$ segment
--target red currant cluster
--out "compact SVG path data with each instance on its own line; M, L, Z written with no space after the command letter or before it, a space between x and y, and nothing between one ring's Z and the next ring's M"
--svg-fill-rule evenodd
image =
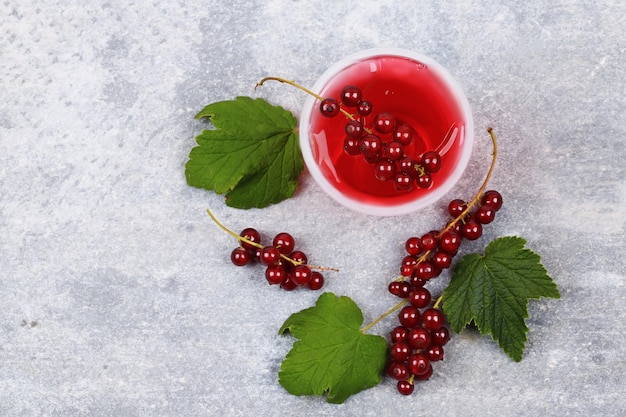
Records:
M409 192L416 186L423 189L429 188L433 184L432 174L438 171L441 166L441 156L435 151L428 151L416 157L408 156L404 151L416 140L421 140L420 134L412 127L387 112L377 113L369 123L367 117L373 113L373 103L363 99L361 89L352 85L347 85L342 89L340 100L333 98L324 98L320 104L320 111L323 116L333 117L343 110L341 106L357 110L355 115L345 112L349 120L345 126L344 153L353 156L362 156L367 163L374 165L375 174L376 178L382 181L392 181L396 190L400 192Z
M490 223L494 220L495 214L502 206L502 196L495 189L484 193L477 202L478 206L473 212L465 201L458 199L451 201L448 206L448 212L453 218L442 232L431 231L419 237L411 237L407 239L405 247L408 254L403 260L400 272L402 277L389 284L389 292L408 301L408 305L402 308L398 316L400 325L391 332L391 358L387 370L388 375L398 380L397 388L400 393L407 395L414 391L414 380L426 380L432 375L431 362L443 359L443 347L449 338L449 332L444 325L445 317L441 311L431 305L431 294L424 286L430 279L438 277L444 269L449 268L453 258L457 253L463 239L472 240L478 239L482 234L482 225Z
M284 232L279 233L273 238L272 245L266 246L261 245L261 236L255 228L246 228L238 235L246 240L239 240L240 246L234 249L231 254L231 261L238 266L244 266L255 260L266 266L265 276L269 284L278 285L289 292L300 286L305 286L312 290L318 290L324 286L324 278L322 274L307 264L308 258L303 252L295 249L295 240L291 234Z

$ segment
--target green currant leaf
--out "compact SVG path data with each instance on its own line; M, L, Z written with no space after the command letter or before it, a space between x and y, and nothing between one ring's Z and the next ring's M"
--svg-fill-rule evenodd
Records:
M298 178L304 167L302 156L300 152L296 130L296 119L290 112L278 106L274 106L262 99L252 99L248 97L238 97L234 100L209 104L197 114L196 118L209 118L216 129L202 131L196 138L198 145L192 149L185 167L185 175L189 185L225 194L227 205L238 208L265 207L291 197L295 192Z
M282 363L278 381L290 393L296 395L322 395L327 392L327 402L332 403L343 403L349 396L376 385L380 382L380 376L386 362L387 342L382 336L364 334L360 329L363 319L361 311L354 301L345 296L338 297L331 293L324 293L318 299L315 306L291 315L282 326L279 333L289 332L298 339Z
M503 350L515 361L520 361L524 351L528 329L524 320L528 317L528 299L537 299L541 297L560 298L559 290L548 274L541 262L540 256L524 246L526 241L519 237L504 237L493 240L487 247L483 256L472 254L464 256L455 269L450 283L443 293L443 308L451 328L458 333L473 321L482 335L490 334Z

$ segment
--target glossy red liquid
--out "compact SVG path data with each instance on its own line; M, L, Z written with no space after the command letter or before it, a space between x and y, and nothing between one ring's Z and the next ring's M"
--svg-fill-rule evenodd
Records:
M345 196L369 204L387 206L407 203L438 188L454 170L460 158L465 136L465 122L459 101L441 79L427 66L409 58L383 55L362 60L342 70L319 92L321 96L339 98L341 90L345 85L356 85L362 90L362 99L373 102L373 112L363 120L366 126L371 127L376 113L389 112L397 119L411 126L422 137L414 139L412 144L404 149L407 155L416 158L427 150L437 150L442 155L442 168L433 175L433 185L428 189L419 189L416 185L411 192L398 192L391 181L381 181L375 177L373 164L366 163L360 155L352 156L344 153L343 146L345 136L344 127L349 119L341 113L331 119L319 114L319 101L315 105L310 120L310 141L314 159L330 184ZM385 143L391 141L391 134L382 135L377 133ZM355 108L343 107L349 112L359 118Z

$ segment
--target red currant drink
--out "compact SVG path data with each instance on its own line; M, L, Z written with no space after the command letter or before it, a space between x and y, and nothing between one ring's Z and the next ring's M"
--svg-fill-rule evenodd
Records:
M468 162L473 142L473 122L469 105L460 88L446 70L430 58L409 51L376 49L357 54L334 65L320 79L314 89L322 98L336 98L349 116L341 112L331 117L320 111L320 100L311 97L305 105L300 124L302 152L308 168L315 179L329 195L349 208L369 214L380 215L404 214L432 204L448 192L461 176ZM359 122L363 130L355 140L348 141L346 124ZM357 91L360 96L356 99L352 96L342 102L346 86L351 94ZM371 104L371 114L354 103L357 99L366 104ZM434 169L429 156L433 150L439 159ZM404 170L402 160L414 161L410 170ZM368 133L380 138L379 143L370 144ZM411 138L398 146L403 134ZM353 143L352 150L346 143Z

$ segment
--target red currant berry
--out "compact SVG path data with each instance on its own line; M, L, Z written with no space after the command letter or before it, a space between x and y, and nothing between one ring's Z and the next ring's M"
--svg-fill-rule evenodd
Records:
M400 324L405 327L411 329L417 326L420 322L420 318L421 318L419 310L415 306L409 305L402 308L398 316Z
M416 256L422 253L421 240L417 237L410 237L406 242L405 246L406 250L409 255Z
M274 285L279 284L286 278L287 274L286 270L285 270L284 266L280 265L271 265L273 266L268 266L265 272L265 277L269 284Z
M241 247L236 247L231 253L231 260L234 265L239 266L243 266L247 264L251 261L252 257L249 251Z
M457 253L460 246L462 242L462 237L457 233L453 231L449 230L443 233L439 238L438 245L439 250L453 256Z
M365 136L361 139L359 144L362 154L366 157L372 157L380 155L382 148L382 141L378 136L371 134Z
M390 349L390 353L391 357L398 361L404 361L408 360L411 350L410 346L404 342L397 342L392 345Z
M277 265L280 260L280 251L275 247L271 246L267 246L261 249L260 257L260 261L264 264L268 266L273 265Z
M420 175L416 178L416 180L415 181L418 187L422 189L426 189L430 188L433 183L433 180L431 175L427 173Z
M280 284L281 288L287 291L292 291L297 288L297 284L293 281L292 276L288 273Z
M444 326L432 332L433 342L435 344L441 346L445 346L450 339L449 330Z
M408 297L410 304L418 308L424 308L428 306L431 301L431 293L427 288L419 287L414 289L410 292Z
M407 298L411 290L411 287L409 283L404 281L393 281L388 285L388 289L390 293L400 298Z
M415 289L424 287L424 286L428 281L428 280L418 277L413 274L412 275L410 278L410 282L411 286Z
M482 236L482 228L481 224L474 220L470 220L463 224L461 229L462 233L462 236L468 240L476 240Z
M407 380L403 381L398 381L397 384L397 389L400 394L405 395L411 395L414 391L414 384L410 382Z
M454 256L442 251L436 251L432 258L433 263L440 269L446 269L450 267L452 262L453 257Z
M428 373L429 369L431 366L429 359L424 355L419 353L410 356L408 364L410 372L416 376L424 375Z
M428 260L417 263L415 267L414 272L414 276L427 280L437 277L441 273L441 269L436 266L432 261Z
M409 157L404 157L399 160L399 168L401 172L408 174L412 174L416 171L415 170L416 161Z
M426 251L434 249L437 245L437 237L438 233L435 231L431 231L421 236L420 241L421 239L421 247Z
M454 218L460 216L467 207L467 203L464 201L460 199L454 199L449 203L448 208L448 213Z
M443 313L439 310L434 308L429 308L424 311L422 315L422 321L425 328L429 330L438 330L443 326L444 322L444 317Z
M403 381L408 379L409 375L409 368L407 364L403 362L393 361L387 366L387 373L390 377L395 379L399 381Z
M411 144L414 134L414 130L409 126L405 124L400 124L396 126L396 127L393 133L393 140L398 142L404 146Z
M489 224L494 220L496 211L489 205L481 205L476 211L475 215L475 219L478 223L485 224Z
M391 180L395 177L396 171L396 164L388 159L383 159L375 165L375 174L376 178L382 181L387 181Z
M274 237L273 242L273 246L277 248L281 253L286 255L293 251L295 245L295 241L292 235L286 232L281 232Z
M428 151L422 155L421 164L425 171L432 173L437 172L441 167L441 163L442 163L440 155L434 151Z
M431 361L438 361L443 360L444 356L444 351L443 347L436 345L432 345L426 352L426 357Z
M350 137L354 137L359 138L362 136L363 132L363 126L359 121L355 120L350 120L345 126L344 130L347 136Z
M294 268L292 274L292 279L296 285L306 285L310 281L312 273L311 269L307 265L299 265Z
M313 271L311 275L311 278L307 285L308 285L309 289L314 290L318 290L322 288L324 284L324 279L323 275L319 272L317 271Z
M394 141L393 141L388 144L386 153L388 158L393 161L394 161L398 160L404 156L404 149L403 145L398 142Z
M390 333L390 339L392 343L404 342L408 342L408 338L409 330L403 326L396 326Z
M481 199L481 204L490 206L496 211L500 210L503 202L501 194L497 191L493 190L489 190L484 193Z
M349 136L344 139L344 152L349 155L354 156L361 154L360 141L360 139L355 137L349 137Z
M398 173L400 174L395 175L393 179L394 186L397 192L408 192L412 190L413 186L413 181L412 177L408 174L402 173Z
M361 89L353 85L347 85L342 88L340 99L342 103L348 107L356 107L361 99Z
M415 379L420 381L424 381L429 379L432 376L433 370L432 366L433 365L429 364L428 368L424 374L420 375L415 374Z
M431 334L428 330L422 327L417 327L409 331L408 340L409 346L416 349L425 349L429 347L432 339Z
M380 113L375 116L374 123L374 128L379 132L385 134L390 133L394 130L395 126L395 118L389 113Z
M259 244L261 243L261 238L259 233L256 229L252 228L245 228L240 234L240 236L246 239L251 242ZM240 245L244 248L249 250L253 250L253 251L257 249L257 247L248 243L244 241L240 241Z
M293 251L287 256L291 259L297 263L301 264L305 264L309 262L306 255L301 251Z
M371 114L373 110L373 106L371 102L363 100L361 100L357 105L357 111L360 115L365 116L367 116Z
M336 99L332 98L326 98L321 101L320 106L320 113L324 116L329 117L333 117L337 115L340 111L340 107L339 103Z

